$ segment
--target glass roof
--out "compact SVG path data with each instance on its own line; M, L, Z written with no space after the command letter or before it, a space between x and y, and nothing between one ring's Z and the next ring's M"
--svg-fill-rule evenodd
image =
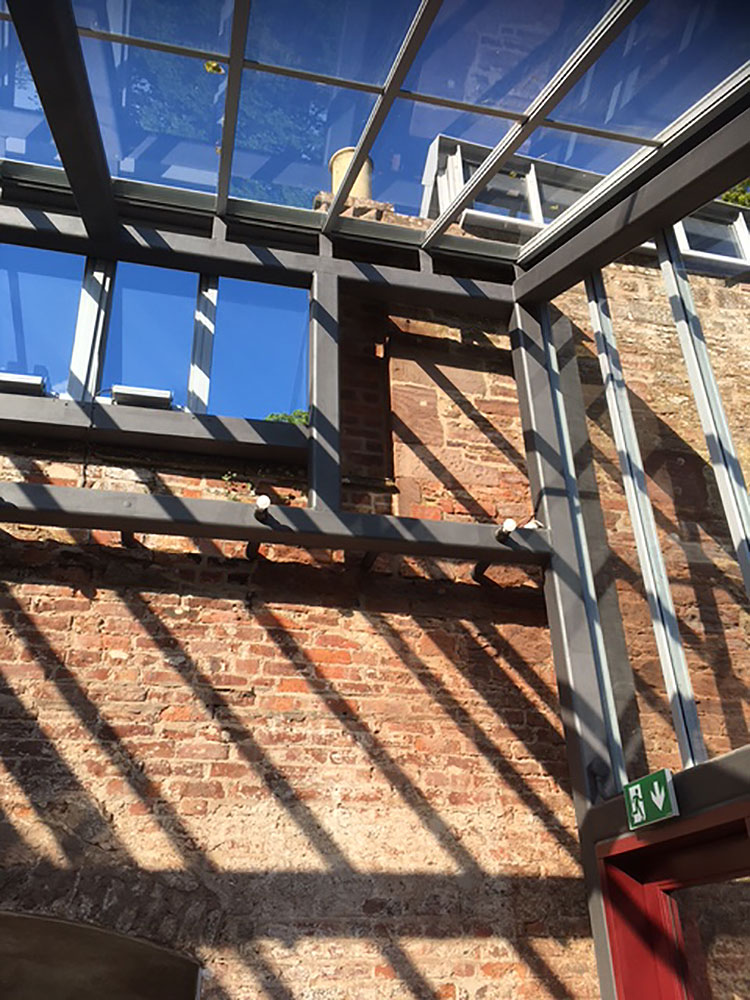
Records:
M448 0L430 5L414 0L236 0L118 0L72 0L94 105L112 177L215 194L221 207L228 198L311 210L318 192L330 190L329 159L336 150L362 142L373 162L372 197L393 204L398 213L416 215L422 210L424 169L434 137L443 134L492 149L602 19L612 0L528 0L511 6L496 0ZM645 144L654 146L662 130L742 65L750 53L750 27L744 0L650 0L578 79L559 99L547 118L514 152L551 163L606 175ZM56 148L9 16L0 9L1 51L3 62L0 141L4 158L59 166ZM404 62L401 89L384 87L414 18L426 17L421 44ZM390 108L383 123L364 132L378 100ZM233 23L248 24L246 37L230 59ZM235 134L224 134L228 121Z

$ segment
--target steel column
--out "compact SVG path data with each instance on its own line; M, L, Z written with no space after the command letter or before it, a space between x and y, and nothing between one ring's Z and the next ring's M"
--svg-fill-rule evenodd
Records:
M646 483L646 478L609 310L609 306L601 272L595 272L586 279L586 290L608 408L621 469L624 487L664 680L683 766L690 767L707 759L690 679Z
M517 304L512 331L513 359L525 441L528 471L536 515L550 532L552 554L545 578L545 594L577 824L582 831L589 810L596 802L606 800L620 792L627 778L593 582L560 381L555 344L547 305L532 312ZM615 997L605 918L595 861L587 844L583 844L582 859L587 886L589 909L603 998Z
M216 214L221 217L226 213L234 148L242 81L243 66L247 37L250 12L250 0L234 0L225 106L222 130L221 151L217 187Z
M731 434L692 295L688 278L673 233L665 230L657 238L657 247L661 269L688 374L704 433L709 454L746 590L750 597L750 499Z
M309 352L310 394L309 491L310 508L336 511L340 505L340 401L339 378L339 324L338 279L333 275L316 272L313 277L310 301L310 348Z

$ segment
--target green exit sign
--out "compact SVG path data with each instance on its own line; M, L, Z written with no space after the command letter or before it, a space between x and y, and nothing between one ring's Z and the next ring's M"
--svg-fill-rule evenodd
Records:
M624 795L629 829L632 830L679 815L679 810L674 793L671 770L663 769L624 786Z

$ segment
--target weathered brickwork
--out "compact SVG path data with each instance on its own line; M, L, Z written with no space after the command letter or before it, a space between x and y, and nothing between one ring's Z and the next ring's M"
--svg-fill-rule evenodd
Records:
M470 580L470 566L381 556L369 574L340 554L268 546L250 563L240 543L10 527L0 537L0 908L88 922L194 954L206 966L203 1000L338 1000L594 998L598 995L539 573L495 568L482 586ZM346 508L465 520L527 519L532 514L506 331L475 328L454 317L391 317L363 303L346 303L341 384ZM617 265L606 272L612 306L704 727L713 754L747 741L750 625L699 430L690 406L659 275L651 266ZM305 484L298 471L114 453L81 454L71 447L9 441L0 462L0 479L252 501L262 491L281 503L304 504ZM576 326L596 470L651 767L677 763L615 455L608 429L583 296L577 288L556 303ZM747 291L699 278L696 289L709 336L728 336L747 360ZM737 408L750 402L750 377L729 348L714 360ZM707 313L724 296L724 326L712 332Z

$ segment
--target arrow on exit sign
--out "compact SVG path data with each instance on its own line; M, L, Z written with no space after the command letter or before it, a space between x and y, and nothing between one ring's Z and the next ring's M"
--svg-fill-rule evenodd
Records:
M671 770L663 769L624 786L624 795L629 829L632 830L679 815L679 810L674 792Z

